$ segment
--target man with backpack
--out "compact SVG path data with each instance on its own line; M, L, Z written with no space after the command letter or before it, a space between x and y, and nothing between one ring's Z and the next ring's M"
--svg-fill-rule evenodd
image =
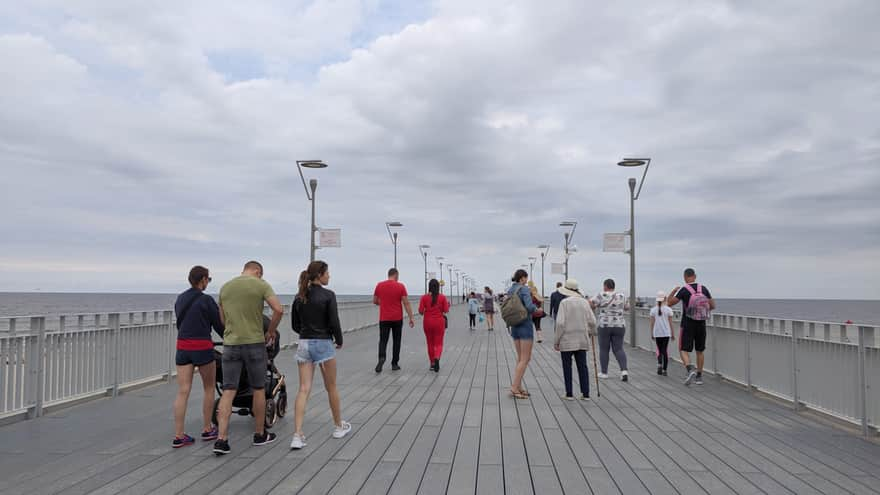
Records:
M693 268L687 268L684 272L685 285L675 287L668 296L667 301L670 308L682 301L682 316L679 342L681 359L687 370L687 377L684 383L687 387L693 383L703 385L702 374L704 363L704 353L706 345L706 322L709 318L710 313L716 306L709 290L704 286L696 282L696 274ZM697 355L697 364L696 369L690 362L690 352L695 350Z

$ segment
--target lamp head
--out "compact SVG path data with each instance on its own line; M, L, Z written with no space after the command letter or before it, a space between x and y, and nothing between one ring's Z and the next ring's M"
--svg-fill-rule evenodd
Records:
M618 166L627 167L637 167L642 166L647 164L647 159L635 159L627 158L629 159L624 159L617 164Z
M394 221L396 222L386 222L386 225L389 227L403 227L403 224L400 222Z
M302 167L309 168L317 169L321 168L325 168L329 165L319 160L304 160L300 161L297 161L297 164Z

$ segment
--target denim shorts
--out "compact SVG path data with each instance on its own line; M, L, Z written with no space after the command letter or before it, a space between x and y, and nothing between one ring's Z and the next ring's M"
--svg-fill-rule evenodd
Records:
M336 357L336 351L334 342L330 339L300 339L298 343L297 349L295 357L297 362L305 364L307 363L320 364Z
M525 323L522 323L510 329L511 337L515 340L534 340L534 327L531 320L527 319Z
M221 363L223 380L222 390L237 390L243 367L247 374L249 386L254 390L264 389L268 367L268 354L264 343L249 344L224 346Z

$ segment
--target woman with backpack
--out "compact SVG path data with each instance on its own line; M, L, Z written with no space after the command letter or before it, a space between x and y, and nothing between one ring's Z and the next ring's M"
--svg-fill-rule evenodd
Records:
M427 349L431 370L439 373L439 363L443 348L443 342L447 320L444 316L449 310L449 303L446 297L440 293L440 285L436 279L430 279L428 286L428 294L423 295L420 300L418 312L423 316L423 329L426 337Z
M652 330L652 339L655 341L658 364L657 375L667 376L668 358L668 346L670 339L674 341L675 337L671 330L672 324L673 311L665 304L667 299L665 291L659 291L656 297L657 305L650 310L650 326Z
M533 302L529 288L525 285L528 279L528 273L522 269L518 269L514 274L511 280L513 284L507 293L507 298L502 307L502 315L510 328L510 333L513 339L517 355L517 361L510 391L512 397L519 399L525 399L529 398L529 393L522 388L522 379L530 361L532 351L534 335L534 326L531 318L537 308Z

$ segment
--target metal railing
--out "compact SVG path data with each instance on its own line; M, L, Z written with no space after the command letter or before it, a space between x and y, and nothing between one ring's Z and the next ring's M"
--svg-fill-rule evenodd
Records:
M808 408L860 426L864 436L880 428L880 333L878 327L813 321L766 318L715 313L707 323L707 348L705 352L705 370L746 387L751 391L758 391L789 401L796 410ZM638 308L636 326L638 347L653 351L648 308ZM680 360L674 345L670 345L670 358ZM680 322L680 311L675 311L674 321ZM629 343L631 334L628 330L624 341Z
M83 314L45 316L0 317L0 424L27 418L40 417L46 410L104 396L116 396L122 390L161 380L171 380L176 373L175 354L177 332L173 310ZM341 324L345 333L378 325L377 308L369 300L338 303ZM286 304L284 317L279 327L280 344L285 348L296 345L296 335L292 332L289 318L290 306Z

